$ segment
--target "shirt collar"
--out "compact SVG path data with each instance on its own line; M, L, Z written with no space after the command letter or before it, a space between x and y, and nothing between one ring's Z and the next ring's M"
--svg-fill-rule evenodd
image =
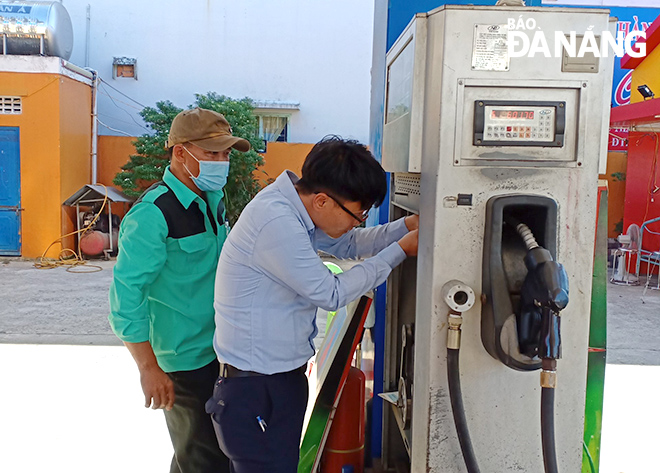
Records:
M184 184L172 173L169 166L167 166L164 173L163 182L173 191L177 198L186 209L188 209L193 201L197 199L204 200Z
M295 185L299 180L298 176L291 171L287 170L281 174L276 180L274 184L278 189L292 204L301 216L308 232L314 231L315 226L304 205L295 187Z

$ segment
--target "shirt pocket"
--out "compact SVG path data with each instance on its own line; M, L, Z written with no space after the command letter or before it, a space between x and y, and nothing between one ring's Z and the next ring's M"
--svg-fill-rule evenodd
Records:
M193 254L200 251L203 251L209 248L209 242L204 233L199 234L181 238L177 240L178 245L183 252L189 254Z
M168 263L174 271L182 271L185 273L192 273L196 274L211 271L217 264L217 245L215 240L215 236L210 236L205 233L198 234L174 240L170 244L168 254Z

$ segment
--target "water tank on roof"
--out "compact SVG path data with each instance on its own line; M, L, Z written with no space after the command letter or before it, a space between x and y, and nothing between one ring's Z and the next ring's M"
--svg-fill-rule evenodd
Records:
M29 55L41 55L58 56L66 60L70 58L73 46L73 30L70 17L64 6L58 2L14 1L0 1L0 50L2 54Z

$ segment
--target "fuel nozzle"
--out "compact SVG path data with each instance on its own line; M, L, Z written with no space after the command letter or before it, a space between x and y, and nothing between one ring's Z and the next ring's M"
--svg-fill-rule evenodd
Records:
M520 351L530 357L538 356L544 363L543 369L556 363L549 363L544 360L558 360L561 356L560 319L560 311L566 307L569 301L568 279L564 266L553 260L552 256L548 250L538 245L527 225L519 223L516 228L524 240L528 250L524 260L528 272L523 284L521 292L521 307L517 320Z

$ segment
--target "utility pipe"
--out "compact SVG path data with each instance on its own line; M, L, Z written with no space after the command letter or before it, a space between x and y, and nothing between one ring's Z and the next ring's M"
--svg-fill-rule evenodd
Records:
M89 68L89 63L90 41L91 19L91 6L89 3L86 7L86 27L85 50L85 59L84 66Z
M98 158L97 154L98 142L98 86L99 79L98 74L95 70L92 70L93 77L92 86L92 125L91 148L91 180L92 184L97 184L98 166Z

